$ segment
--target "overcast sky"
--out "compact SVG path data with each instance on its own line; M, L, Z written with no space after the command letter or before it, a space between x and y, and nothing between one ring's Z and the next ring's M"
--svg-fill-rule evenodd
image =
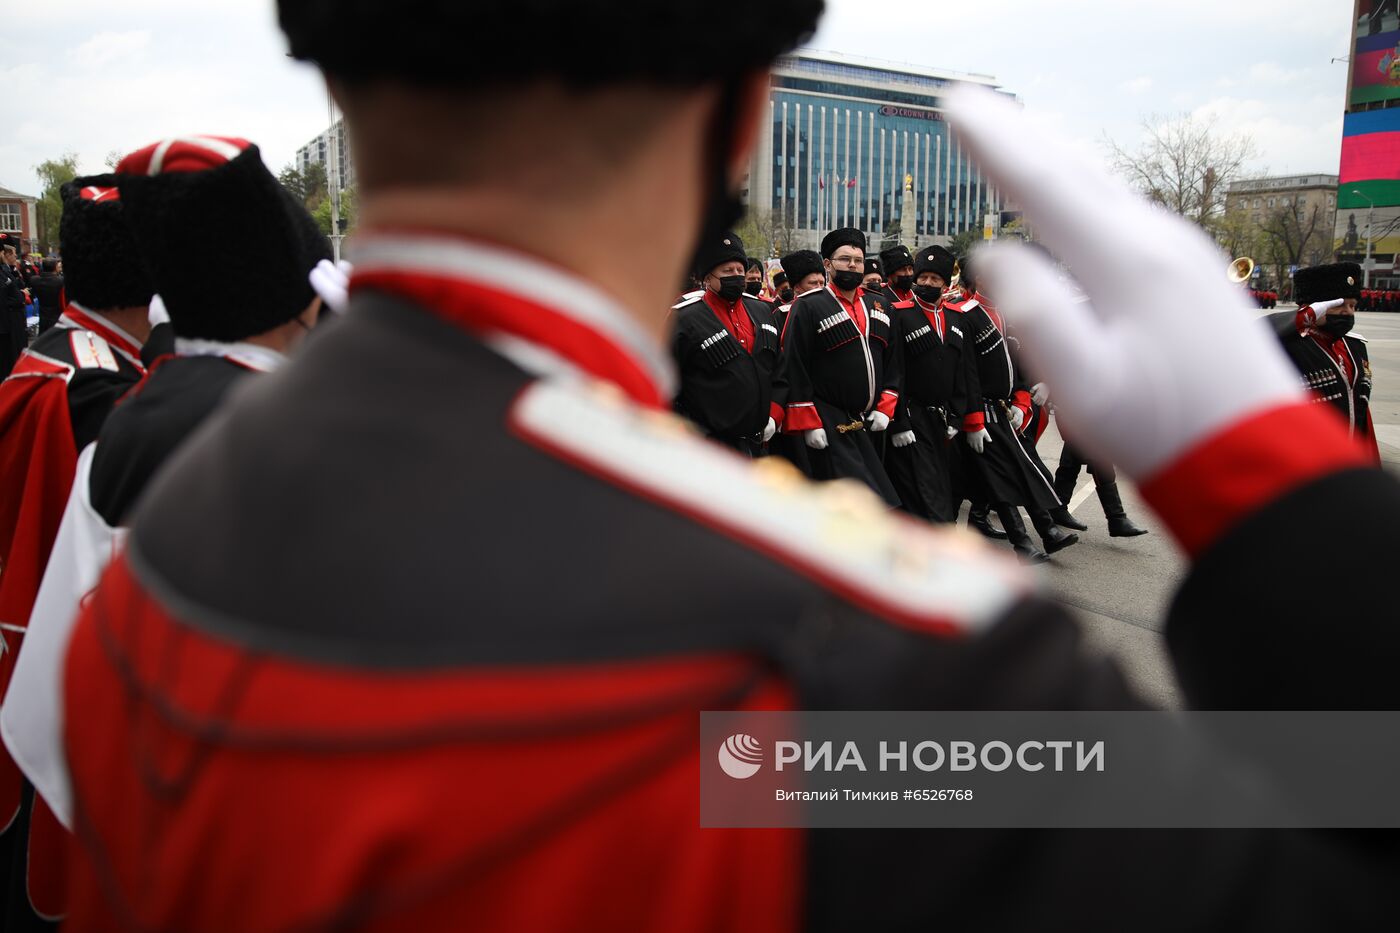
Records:
M1105 134L1130 145L1140 136L1139 122L1149 113L1215 115L1222 130L1251 134L1263 155L1252 168L1280 173L1337 172L1347 65L1328 61L1348 54L1351 0L1180 0L1162 4L1123 0L999 0L984 4L896 0L828 0L828 15L813 46L857 55L991 75L1088 149L1098 151ZM169 135L194 132L244 136L258 143L275 172L326 125L326 97L314 72L285 58L283 41L275 26L273 0L124 0L60 0L6 21L0 81L9 105L0 128L0 185L36 195L35 163L72 150L85 171L99 172L109 151L127 151Z

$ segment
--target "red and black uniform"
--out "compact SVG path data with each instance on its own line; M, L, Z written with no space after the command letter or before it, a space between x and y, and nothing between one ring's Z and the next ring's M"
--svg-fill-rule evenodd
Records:
M8 687L32 609L69 496L79 451L94 441L115 404L146 372L137 340L98 315L70 303L66 313L21 356L10 376L0 386L0 568L0 637L5 641L0 656L0 697ZM21 809L23 781L8 753L0 749L0 826L6 829L0 840L0 860L8 860L7 918L15 925L26 921L31 901L41 914L52 916L61 911L61 882L52 879L52 864L42 859L26 869L24 853L31 850L29 805ZM46 811L34 819L45 833L44 851L56 826Z
M893 421L898 400L897 367L891 363L896 352L891 332L890 305L882 298L858 288L851 304L829 286L799 297L791 307L782 335L782 356L779 377L787 393L783 432L797 436L810 430L825 429L829 445L826 450L808 449L805 463L797 463L815 480L857 479L865 483L891 506L898 506L899 499L888 478L863 420L868 413L879 410Z
M895 357L899 401L889 433L894 436L911 430L915 435L915 444L902 448L886 445L884 463L905 510L936 523L952 523L957 520L959 500L953 493L962 461L948 436L948 428L960 430L969 411L980 410L981 398L976 369L969 361L970 346L965 343L961 314L954 319L940 306L926 304L916 299L894 305L892 332L900 351Z
M700 426L711 438L746 453L755 454L761 450L761 436L770 417L781 425L784 413L782 405L774 400L774 374L778 364L780 332L772 317L769 303L744 294L732 306L708 289L703 294L687 298L673 308L670 325L672 355L680 374L680 387L674 408Z
M1001 315L979 295L957 295L943 304L946 310L962 316L963 330L972 348L969 359L976 372L976 383L982 397L964 419L963 430L969 434L985 428L992 439L982 453L965 457L971 472L981 481L986 501L998 505L1025 506L1032 514L1055 508L1062 504L1054 489L1053 478L1034 451L1034 443L1012 427L1010 409L1019 409L1024 419L1022 427L1031 426L1034 407L1029 386L1016 366Z
M1338 338L1316 328L1316 317L1309 305L1296 312L1283 312L1269 318L1285 351L1298 370L1316 402L1331 405L1345 421L1352 435L1365 446L1379 465L1380 457L1369 405L1374 383L1365 338L1351 334Z
M1122 709L1140 706L1113 667L1084 650L1065 611L1034 597L1016 566L874 508L853 535L838 534L849 491L773 484L747 464L675 428L664 353L640 344L624 311L602 308L548 266L461 240L366 236L358 255L352 312L290 367L253 385L160 476L137 511L130 544L85 609L68 652L66 737L83 852L73 882L73 929L239 931L357 929L772 931L878 929L1282 929L1362 925L1393 896L1391 867L1375 849L1321 836L1275 833L829 831L700 829L698 786L714 750L696 748L697 714L705 709ZM1200 560L1175 605L1166 633L1191 700L1215 708L1391 708L1399 633L1373 623L1388 601L1386 542L1400 517L1397 482L1360 464L1333 421L1294 406L1214 439L1145 489ZM1337 618L1327 587L1278 587L1276 572L1333 535L1357 542L1349 594L1367 605ZM1162 767L1190 776L1190 760L1164 757ZM576 378L578 370L609 384L603 392Z

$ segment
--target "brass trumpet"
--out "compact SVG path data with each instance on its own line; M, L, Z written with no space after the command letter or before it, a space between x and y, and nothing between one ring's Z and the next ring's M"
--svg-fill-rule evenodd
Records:
M1256 263L1252 258L1244 257L1233 261L1229 267L1227 273L1230 282L1234 284L1241 284L1251 279L1256 267Z

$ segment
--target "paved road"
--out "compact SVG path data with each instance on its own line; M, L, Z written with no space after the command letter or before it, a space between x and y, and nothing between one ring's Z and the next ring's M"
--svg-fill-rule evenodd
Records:
M1166 706L1180 705L1179 695L1159 633L1175 590L1185 573L1185 562L1155 516L1150 513L1130 486L1122 485L1130 517L1153 533L1146 538L1109 539L1103 514L1086 473L1082 478L1074 500L1076 516L1091 527L1078 545L1056 555L1043 572L1047 591L1070 608L1083 623L1087 637L1097 649L1117 656L1146 697ZM1375 382L1373 413L1383 458L1391 469L1400 470L1400 314L1359 314L1356 331L1368 339ZM1054 470L1063 444L1053 426L1039 445L1043 458Z

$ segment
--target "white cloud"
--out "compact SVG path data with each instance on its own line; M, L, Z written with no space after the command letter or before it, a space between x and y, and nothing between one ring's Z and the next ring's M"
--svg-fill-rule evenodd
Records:
M1139 95L1145 93L1153 87L1154 82L1152 78L1147 76L1139 76L1123 84L1122 86L1124 90L1133 95Z
M68 52L69 62L80 69L93 71L120 64L125 67L139 63L152 38L149 30L134 30L123 32L100 32Z

